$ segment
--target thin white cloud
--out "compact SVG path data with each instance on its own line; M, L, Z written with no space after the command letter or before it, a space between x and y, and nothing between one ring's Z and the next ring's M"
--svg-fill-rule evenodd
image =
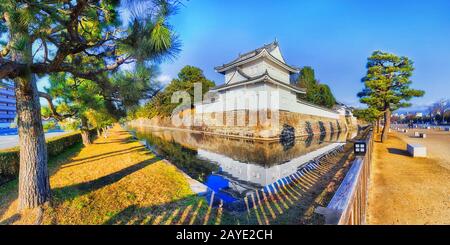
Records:
M135 68L135 63L124 63L126 64L122 64L119 68L120 71L128 71L132 72Z
M163 85L167 85L172 79L173 78L169 75L165 74L162 74L158 76L156 80L160 82Z

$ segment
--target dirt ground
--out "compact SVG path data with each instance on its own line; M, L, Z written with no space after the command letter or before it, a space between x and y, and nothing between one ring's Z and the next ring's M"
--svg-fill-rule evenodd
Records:
M450 159L450 134L436 131L428 133L428 139L411 138L407 135L414 135L413 131L407 134L391 133L388 141L383 144L376 142L374 146L374 159L372 167L369 197L368 224L450 224L450 169L448 164ZM427 146L428 158L411 158L406 151L406 143L421 143Z
M432 129L413 129L405 133L395 133L404 141L410 143L417 143L425 145L427 148L427 153L430 158L437 160L440 165L450 170L450 132L446 131L440 131ZM414 136L414 132L426 133L427 137L425 138L419 138Z

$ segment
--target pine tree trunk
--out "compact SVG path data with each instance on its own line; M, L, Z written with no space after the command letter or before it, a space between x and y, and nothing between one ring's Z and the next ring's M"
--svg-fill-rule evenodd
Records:
M103 131L103 135L105 139L108 137L108 129L109 128L105 127L101 130Z
M84 145L87 146L91 144L92 144L92 142L89 133L89 129L87 119L83 116L81 116L81 132L82 140Z
M26 77L16 78L16 93L18 122L20 157L19 184L19 210L36 207L50 200L50 189L47 165L47 152L45 138L41 120L39 99L35 79L31 78L31 74Z
M376 123L377 133L380 133L380 120L382 119L378 118L377 117Z
M384 125L382 133L381 141L384 142L388 139L388 131L390 127L391 112L390 109L387 109L384 114Z
M30 68L26 68L19 77L14 79L16 100L16 106L18 123L20 158L18 208L20 210L37 207L50 200L51 197L47 164L47 151L43 128L41 118L41 109L35 76L31 73ZM19 51L16 50L12 51L12 60L26 64L32 64L32 48L30 42L26 47ZM28 35L26 32L11 33L12 40L19 40L21 36Z

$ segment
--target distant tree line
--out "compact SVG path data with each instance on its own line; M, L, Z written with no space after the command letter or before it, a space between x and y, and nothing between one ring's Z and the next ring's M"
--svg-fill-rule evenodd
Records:
M412 122L414 123L447 124L450 122L450 100L441 99L443 100L438 101L434 103L421 113L423 115L418 115L415 113L406 113L402 115L404 116L396 115L392 116L391 121L398 123L408 123Z

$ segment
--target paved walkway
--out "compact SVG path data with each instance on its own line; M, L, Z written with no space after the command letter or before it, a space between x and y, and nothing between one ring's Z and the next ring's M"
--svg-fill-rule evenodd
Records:
M383 144L379 143L374 143L374 158L371 176L371 183L369 191L369 197L368 224L450 224L450 169L444 167L449 156L443 160L440 158L445 155L439 154L439 147L446 155L449 148L445 149L445 145L449 145L449 138L442 136L434 136L431 133L429 139L414 139L398 133L391 133L388 141ZM424 144L428 147L430 154L428 158L413 158L409 156L406 151L406 142L411 143L417 141Z
M19 138L18 135L9 135L5 136L0 136L0 149L5 149L14 147L18 145ZM51 133L46 133L45 135L46 139L58 136L69 133L71 132L53 132Z

